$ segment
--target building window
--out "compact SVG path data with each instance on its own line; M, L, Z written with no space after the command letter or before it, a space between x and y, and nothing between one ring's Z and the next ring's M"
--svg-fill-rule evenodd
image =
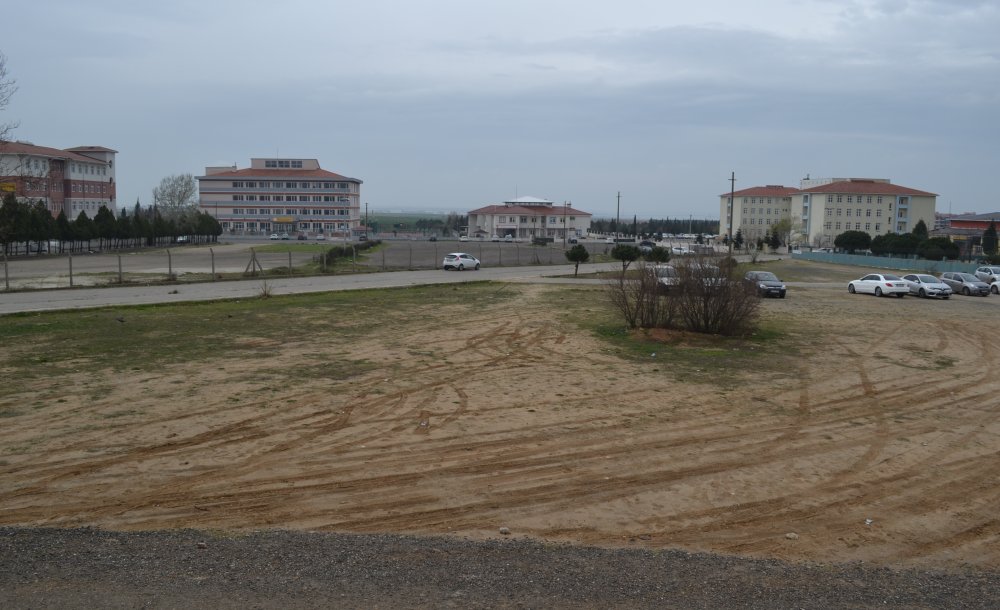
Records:
M244 200L244 196L242 195L233 195L232 198L233 201L242 201Z
M826 230L830 230L832 227L832 223L830 222L826 222L825 224L825 228Z
M882 217L882 211L881 209L877 209L876 212L876 217Z
M880 204L884 201L882 201L882 196L877 196L877 203Z
M871 204L872 202L873 197L869 195L866 199L868 204Z
M837 203L841 203L843 199L843 196L839 194L836 197L836 201Z
M842 210L841 208L837 208L836 211L836 216L840 217L842 214Z
M242 215L244 214L244 210L240 208L234 208L232 212L235 215Z
M841 228L841 222L836 222L835 227L836 230L840 230Z
M860 230L861 228L861 223L855 223L855 230Z
M832 203L833 201L833 196L831 195L827 195L827 203Z
M232 187L235 188L243 188L245 183L241 182L235 181L233 182L232 183Z
M880 231L880 223L876 223L875 226L875 231L878 232Z
M827 208L826 211L826 216L832 216L833 214L833 209L831 208Z
M257 196L255 195L247 195L246 198L247 201L255 201L257 200Z
M851 215L851 210L852 209L848 208L846 210L846 216L850 217Z
M853 203L853 198L850 194L849 196L848 194L846 203Z
M866 223L865 226L865 231L870 231L871 229L871 223Z
M867 209L866 212L866 217L871 217L872 213L872 211L871 209Z

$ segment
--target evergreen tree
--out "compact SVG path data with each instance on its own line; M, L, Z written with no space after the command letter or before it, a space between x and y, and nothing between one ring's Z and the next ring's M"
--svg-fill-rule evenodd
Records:
M989 226L984 232L982 238L982 248L985 255L992 256L996 256L998 249L998 236L995 221L991 221Z
M925 222L921 218L915 226L912 233L915 236L921 241L928 239L929 236L928 229Z

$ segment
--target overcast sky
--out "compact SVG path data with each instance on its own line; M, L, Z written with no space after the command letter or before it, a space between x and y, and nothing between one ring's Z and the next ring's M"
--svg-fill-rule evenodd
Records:
M802 177L876 177L939 194L938 211L1000 211L994 188L1000 162L1000 0L782 0L677 2L662 0L506 0L340 1L176 0L154 4L127 0L13 2L2 10L5 26L0 45L18 89L0 121L20 121L15 138L58 148L93 144L117 149L118 205L149 204L151 190L168 174L202 174L209 165L248 166L250 157L318 158L325 169L363 180L362 197L374 209L471 209L526 194L566 202L600 216L614 216L620 190L622 216L718 218L718 195L730 191L729 173L736 172L736 189L768 184L796 186Z

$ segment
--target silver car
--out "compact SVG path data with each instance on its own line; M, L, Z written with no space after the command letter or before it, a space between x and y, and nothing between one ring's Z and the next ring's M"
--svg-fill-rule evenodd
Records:
M908 285L910 294L916 295L926 298L930 297L947 299L952 295L952 291L950 287L934 276L925 274L909 274L903 276L902 280Z
M443 260L443 270L455 269L460 271L466 269L472 269L479 270L480 266L480 261L475 257L470 254L464 253L448 253Z
M980 266L974 273L977 278L988 284L995 284L1000 278L1000 266Z
M969 296L975 295L980 296L989 296L990 292L990 286L984 282L980 280L973 274L960 272L946 272L942 274L940 279L951 288L954 293Z

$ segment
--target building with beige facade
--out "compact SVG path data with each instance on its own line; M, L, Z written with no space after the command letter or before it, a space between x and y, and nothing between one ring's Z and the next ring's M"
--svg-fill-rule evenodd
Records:
M22 201L42 201L55 218L62 212L71 220L76 219L82 211L92 220L103 205L117 216L116 197L115 150L99 146L82 146L66 149L51 148L23 142L0 142L0 193L12 192Z
M930 230L935 224L936 194L891 183L889 179L851 178L807 179L798 188L779 186L754 187L732 193L733 202L728 192L720 196L720 233L727 234L731 223L733 235L739 230L747 241L764 237L779 220L786 218L791 221L790 242L817 247L831 247L836 237L849 230L863 231L874 237L880 235L911 232L921 219Z
M592 214L573 208L570 203L556 204L548 200L527 196L476 209L468 212L468 231L470 236L490 237L495 236L502 237L511 236L518 239L549 238L557 241L586 235L590 227Z
M360 193L361 180L344 176L322 169L317 159L253 158L249 168L239 170L236 166L206 167L204 176L197 177L199 185L199 208L219 221L224 232L234 234L303 233L348 236L361 232Z

